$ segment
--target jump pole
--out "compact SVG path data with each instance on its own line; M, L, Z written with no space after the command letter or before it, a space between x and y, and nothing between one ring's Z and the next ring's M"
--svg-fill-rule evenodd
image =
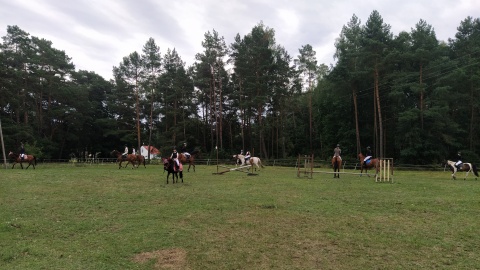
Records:
M304 177L313 178L313 159L314 161L313 154L310 156L304 155L303 164L303 171ZM300 177L301 175L301 169L300 171L301 162L300 164L301 159L301 155L299 154L297 161L297 177ZM310 174L310 176L307 175Z
M393 158L384 158L380 160L379 168L379 172L376 176L375 182L388 182L393 183Z

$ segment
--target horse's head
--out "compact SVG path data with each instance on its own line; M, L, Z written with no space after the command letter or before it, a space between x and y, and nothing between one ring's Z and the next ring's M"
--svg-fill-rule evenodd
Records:
M8 157L13 158L19 157L18 156L18 154L16 154L11 151L10 151L8 155Z
M361 152L358 154L358 156L359 160L363 161L365 157Z

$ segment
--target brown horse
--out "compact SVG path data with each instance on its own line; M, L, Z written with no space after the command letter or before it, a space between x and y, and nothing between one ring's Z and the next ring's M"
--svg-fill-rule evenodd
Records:
M197 151L195 151L191 153L189 158L187 160L187 158L183 153L179 153L178 156L178 160L179 158L180 163L185 164L189 164L187 171L189 171L191 166L193 166L193 170L195 173L195 159L196 155L197 157L199 156L199 152Z
M364 168L365 170L367 175L369 176L367 170L370 168L375 168L375 175L377 175L379 171L379 159L377 158L372 159L372 158L368 160L366 164L364 164L364 161L365 157L361 152L360 154L359 152L358 157L361 162L361 172L360 176L362 175Z
M14 160L14 162L12 168L13 169L18 162L23 170L23 166L22 163L24 162L28 162L29 165L26 168L27 170L30 165L33 165L34 170L36 165L36 160L35 156L31 155L26 155L26 153L22 159L20 155L21 154L14 153L10 151L8 155L9 158Z
M123 161L127 161L127 163L125 166L125 168L131 163L133 167L132 168L132 169L135 168L137 160L137 159L136 155L132 154L128 154L125 158L122 154L122 153L116 150L111 151L111 155L117 158L117 162L119 163L119 169L122 168L122 163Z
M164 171L167 171L167 185L169 182L169 175L172 174L172 183L178 182L179 174L183 184L183 167L182 163L179 163L179 168L177 169L175 165L175 161L173 159L169 158L162 158L162 159L164 166ZM176 182L175 180L176 178Z
M340 169L342 165L342 159L338 156L334 156L332 159L332 165L334 172L334 177L335 178L340 178ZM335 173L335 172L339 172L337 173Z
M139 165L143 164L144 168L146 168L145 161L145 159L143 155L137 154L136 157L137 161L138 165L137 163L137 169Z

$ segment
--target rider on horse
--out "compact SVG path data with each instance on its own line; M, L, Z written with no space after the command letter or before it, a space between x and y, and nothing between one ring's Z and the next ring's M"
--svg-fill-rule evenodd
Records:
M190 155L190 153L188 153L186 147L187 149L187 144L186 142L182 145L181 152L181 153L185 155L187 161L188 159L189 161Z
M369 146L367 146L366 151L366 157L364 159L363 164L365 168L368 162L372 157L373 154L372 153L371 147Z
M122 155L122 159L126 159L126 158L128 154L128 147L126 143L125 146L124 153Z
M247 151L245 157L245 162L248 162L251 157L251 155L249 151Z
M463 162L461 160L461 153L460 150L457 154L457 163L456 161L455 165L457 168L457 170L461 170Z
M174 148L172 153L170 157L171 159L175 161L175 170L178 170L179 166L178 154L176 148Z
M338 143L335 149L334 147L334 156L332 157L338 157L341 161L341 151L340 146Z
M21 142L20 149L20 156L22 160L24 160L25 154L25 148L23 142Z

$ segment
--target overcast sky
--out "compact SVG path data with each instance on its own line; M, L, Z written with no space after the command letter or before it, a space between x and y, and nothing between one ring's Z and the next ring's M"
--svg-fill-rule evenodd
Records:
M316 52L318 62L328 65L333 64L334 44L342 29L355 14L364 25L373 10L377 10L385 23L390 25L392 33L396 35L401 31L409 32L421 18L433 27L439 40L446 41L454 36L461 21L468 17L478 18L480 13L480 0L391 0L352 0L348 1L336 0L208 0L0 0L0 36L6 36L7 25L16 25L31 35L52 41L54 48L65 51L78 69L93 71L107 79L112 79L112 66L118 66L124 57L135 51L141 53L143 46L150 37L154 38L163 55L167 50L175 48L184 61L189 65L193 64L195 54L204 51L201 45L205 33L214 29L224 38L228 46L232 43L236 34L243 36L249 33L253 27L261 22L275 30L276 43L286 48L292 57L298 57L298 49L307 44L311 44Z

